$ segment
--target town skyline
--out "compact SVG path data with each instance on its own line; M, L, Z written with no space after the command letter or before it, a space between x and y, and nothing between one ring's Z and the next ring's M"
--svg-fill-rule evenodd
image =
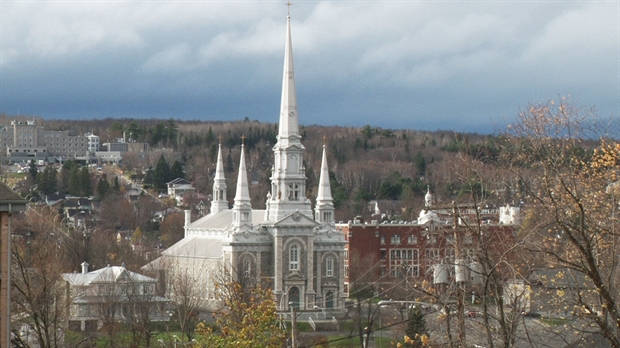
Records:
M617 116L620 107L619 4L604 2L513 2L361 2L294 2L291 11L301 124L335 125L359 127L368 124L385 128L490 133L514 121L519 108L569 95L576 106L596 107L601 117ZM284 1L268 2L85 2L34 2L3 2L0 53L0 112L53 119L118 118L151 118L216 121L249 119L277 123L283 58L281 50L287 11Z

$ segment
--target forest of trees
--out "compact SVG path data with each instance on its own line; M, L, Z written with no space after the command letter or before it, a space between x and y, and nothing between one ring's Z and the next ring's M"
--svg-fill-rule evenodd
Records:
M308 195L311 199L316 191L323 140L326 136L327 151L334 202L337 208L336 219L346 221L357 215L369 215L366 204L369 200L403 200L410 208L402 220L413 220L422 205L422 199L428 187L445 201L468 200L466 191L450 170L448 163L462 156L473 157L485 164L491 165L499 159L501 138L496 136L438 131L391 130L367 125L363 127L329 127L309 125L301 126L302 142L306 148L304 160L308 179ZM123 167L156 188L163 189L164 183L177 177L185 177L201 192L210 193L218 146L221 138L229 191L235 187L236 171L242 135L246 146L247 166L255 185L251 186L252 206L259 209L264 208L273 156L271 147L275 144L278 124L262 123L247 119L234 122L114 119L76 121L72 120L39 120L47 130L70 130L76 134L91 132L100 136L102 143L124 136L128 141L147 142L151 148L147 154L126 153L123 159ZM508 202L517 203L519 199L507 186L514 187L513 182L483 188L486 193L495 194L498 205ZM11 121L9 116L0 114L0 123ZM235 196L229 192L228 197Z

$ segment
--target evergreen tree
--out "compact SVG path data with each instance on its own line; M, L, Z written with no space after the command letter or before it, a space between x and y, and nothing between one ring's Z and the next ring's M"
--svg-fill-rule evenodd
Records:
M80 174L77 165L75 165L70 169L68 179L68 190L70 195L75 196L80 196L81 192L80 178Z
M82 197L87 197L92 195L93 191L92 184L90 178L90 174L87 166L83 166L80 172L80 180L79 178L80 186L80 192Z
M421 336L428 336L424 314L420 307L413 307L409 314L409 319L407 323L406 336L411 339L404 345L407 347L422 347L424 340Z
M228 155L226 159L225 170L227 172L233 172L234 170L234 165L230 151L229 151Z
M29 169L28 173L32 180L32 182L35 182L36 184L37 180L38 170L35 162L34 159L32 159L29 164Z
M96 190L98 199L103 200L105 197L110 191L110 185L107 179L107 177L104 173L100 179L97 186Z
M75 162L71 161L66 161L63 165L60 172L60 184L59 191L61 191L65 193L69 193L70 192L69 183L70 179L70 175L72 168L76 166Z
M170 180L166 180L168 181L173 180L177 178L185 178L185 175L182 164L177 160L176 159L172 166L170 172Z
M170 167L162 153L156 165L154 172L154 182L153 184L155 188L160 189L166 189L166 183L171 180L170 177Z
M160 141L164 139L165 127L164 123L158 122L152 130L151 128L151 140L150 145L154 146L158 144Z
M209 127L205 140L207 144L212 143L214 139L214 134L211 127Z
M126 132L128 133L127 135L131 140L136 141L140 139L142 135L143 132L140 126L134 121L132 121L127 128Z
M113 182L112 191L116 193L120 192L120 183L118 177L119 176L115 176Z
M420 176L424 176L425 174L426 167L426 163L421 151L418 151L415 156L414 159L414 164L418 171L418 175Z
M345 187L340 183L338 181L333 171L329 171L329 176L332 195L334 207L337 208L344 203L345 203L349 196L349 194Z
M57 170L52 166L47 166L43 172L43 173L39 174L37 178L38 188L39 191L45 194L51 194L57 191Z
M149 185L153 186L155 181L154 174L155 172L152 166L150 166L146 169L145 174L143 181L143 182L145 185Z

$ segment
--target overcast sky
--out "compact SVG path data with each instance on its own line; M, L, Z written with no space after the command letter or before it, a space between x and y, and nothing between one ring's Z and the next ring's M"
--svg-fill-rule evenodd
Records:
M620 1L294 1L291 7L292 32L300 121L307 125L378 126L386 128L426 130L446 130L490 133L516 116L518 110L528 105L568 95L577 106L595 106L602 117L617 116L620 112ZM274 123L278 120L285 38L287 9L283 1L0 1L0 88L0 111L12 115L32 115L50 119L76 119L113 117L214 120L237 120L245 118Z

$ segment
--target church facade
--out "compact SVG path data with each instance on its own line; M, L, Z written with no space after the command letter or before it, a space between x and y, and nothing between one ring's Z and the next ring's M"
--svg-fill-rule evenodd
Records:
M297 104L290 23L290 15L287 24L282 92L277 141L273 148L274 160L270 179L271 187L266 199L266 210L252 209L245 160L245 149L242 143L237 184L233 205L230 209L227 197L227 187L220 145L216 167L210 213L192 222L189 210L185 216L185 234L183 239L165 251L155 264L168 264L176 272L190 278L205 300L213 297L216 274L222 267L237 270L233 274L251 277L272 288L279 310L288 310L291 306L303 310L312 310L315 306L326 309L342 308L344 301L344 236L336 230L334 218L334 207L330 188L325 144L323 150L320 177L314 210L310 200L306 195L306 180L304 162L304 148L299 130L299 117ZM169 293L170 298L175 299L174 293Z

